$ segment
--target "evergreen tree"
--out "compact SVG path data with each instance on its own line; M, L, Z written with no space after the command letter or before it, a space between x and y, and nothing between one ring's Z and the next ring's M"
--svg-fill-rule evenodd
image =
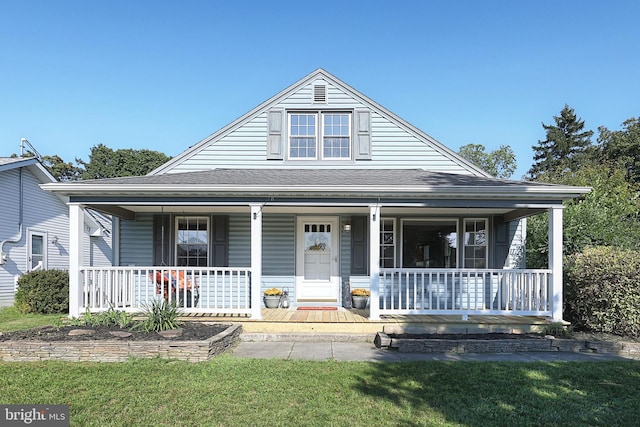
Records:
M561 176L568 171L574 171L578 169L581 162L587 161L593 131L584 131L584 121L578 118L572 108L565 104L559 116L554 116L555 125L542 125L546 132L546 140L538 141L538 145L532 147L534 151L534 163L528 173L529 180L539 180L546 175L556 175Z

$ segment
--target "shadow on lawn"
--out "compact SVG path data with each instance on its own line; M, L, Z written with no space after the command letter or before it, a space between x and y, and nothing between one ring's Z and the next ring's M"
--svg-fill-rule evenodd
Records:
M640 362L602 362L510 363L413 362L409 363L371 363L371 371L360 380L357 390L363 394L386 400L409 411L412 415L411 419L397 420L400 425L429 425L429 417L447 422L469 426L507 425L512 426L571 425L640 425L640 390L637 386L640 376Z

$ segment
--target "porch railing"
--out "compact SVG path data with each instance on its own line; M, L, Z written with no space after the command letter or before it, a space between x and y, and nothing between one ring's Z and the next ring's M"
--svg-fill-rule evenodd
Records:
M135 267L80 267L80 285L82 290L81 313L87 310L94 311L106 310L110 308L132 312L139 312L156 300L163 299L168 302L175 302L182 312L234 314L250 314L250 298L251 268Z
M551 270L449 269L381 269L379 286L380 314L500 314L552 316Z

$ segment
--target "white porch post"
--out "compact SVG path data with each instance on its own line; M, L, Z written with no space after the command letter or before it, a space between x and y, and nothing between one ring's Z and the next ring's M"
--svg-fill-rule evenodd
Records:
M549 215L549 228L548 232L549 248L549 269L551 270L552 300L552 315L554 321L559 322L563 321L563 206L550 208Z
M251 215L250 219L251 223L251 319L261 319L262 304L261 297L261 283L262 261L262 216L261 205L250 205L251 211Z
M83 294L82 285L80 279L80 271L82 252L82 239L84 228L84 218L83 209L80 204L73 203L69 205L69 300L69 317L79 317L83 300Z
M370 314L369 319L374 320L380 320L380 308L379 287L380 265L379 261L380 253L380 205L370 205L370 210L369 239L370 243L369 256L370 266L369 270L370 274Z

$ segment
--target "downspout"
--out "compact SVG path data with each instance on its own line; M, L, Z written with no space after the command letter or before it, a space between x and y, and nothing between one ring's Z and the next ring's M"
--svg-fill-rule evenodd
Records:
M15 237L4 240L0 243L0 265L4 265L7 261L8 255L4 250L4 246L6 243L10 243L14 244L19 242L22 238L23 230L23 170L22 166L19 170L19 229L18 233Z

